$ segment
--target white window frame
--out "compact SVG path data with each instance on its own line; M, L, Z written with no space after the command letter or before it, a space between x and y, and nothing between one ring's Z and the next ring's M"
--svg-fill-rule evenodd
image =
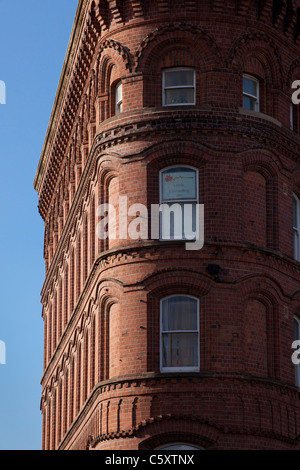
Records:
M123 92L122 82L121 80L115 84L115 115L117 115L121 113L122 112ZM121 97L117 102L117 96L119 88L121 89Z
M300 261L300 200L297 195L293 192L293 207L294 205L294 200L296 203L297 220L298 226L294 226L294 206L293 209L293 241L294 259L298 261Z
M190 295L179 293L178 293L165 297L160 300L160 372L200 372L200 300L196 297ZM198 365L191 367L163 367L163 335L168 333L168 331L163 331L162 317L163 302L169 299L176 297L185 297L190 298L197 301L197 331L191 330L187 330L169 331L169 333L186 333L197 332L198 338L197 346L198 348L197 355Z
M182 164L183 165L177 164L179 165L174 165L161 169L159 175L159 200L160 208L162 204L174 205L172 204L187 204L191 203L194 204L199 205L199 170L196 168L188 165ZM184 168L195 171L196 185L196 199L176 199L164 201L163 198L163 184L162 177L164 172L176 168ZM166 241L166 240L170 241L186 240L183 233L181 238L177 238L171 239L167 238L163 238L162 233L162 213L160 210L159 225L159 237L160 241ZM188 241L193 241L192 239Z
M300 387L300 364L295 364L295 385L298 387ZM300 321L298 317L294 316L294 324L295 322L297 323L298 331L298 338L295 338L294 336L294 341L299 340L300 340ZM293 323L293 327L295 328L295 326Z
M195 68L191 67L173 67L175 68L170 68L163 70L162 79L162 100L163 106L188 106L195 105L196 103L196 75ZM189 70L193 71L194 80L193 81L193 85L180 86L168 87L165 86L165 73L173 71L174 72L186 71ZM182 88L193 89L194 91L194 98L193 102L189 103L184 103L166 104L165 95L165 90L180 89Z
M256 83L257 91L257 96L244 92L244 85L243 88L243 99L244 97L244 96L253 100L255 100L255 107L254 111L259 112L260 110L260 84L258 79L251 75L245 74L243 74L243 79L245 78L250 80Z

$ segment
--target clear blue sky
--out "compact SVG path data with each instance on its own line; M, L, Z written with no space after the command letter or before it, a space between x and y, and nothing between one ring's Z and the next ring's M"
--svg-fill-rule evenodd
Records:
M43 246L43 222L37 211L38 198L33 188L33 182L49 120L77 6L77 0L14 0L0 0L0 79L6 83L6 105L0 105L0 156L1 162L0 181L1 226L0 235L0 279L1 293L0 316L0 339L6 343L6 365L0 365L0 450L39 450L41 446L41 416L40 407L43 354L43 325L41 314L40 294L44 277Z

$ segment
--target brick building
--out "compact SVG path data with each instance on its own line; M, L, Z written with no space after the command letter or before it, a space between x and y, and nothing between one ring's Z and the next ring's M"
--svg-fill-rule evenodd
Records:
M42 379L43 449L140 450L183 445L204 449L300 449L299 369L291 362L293 340L298 338L300 315L300 227L299 106L292 105L292 83L300 77L300 0L200 0L79 0L75 21L34 185L39 195L39 211L45 223L44 255L47 273L42 291L44 330L44 371ZM190 179L188 199L205 207L205 242L202 250L187 250L185 240L126 237L126 227L116 224L116 238L99 237L99 205L108 204L118 207L120 198L126 196L128 207L138 203L148 207L173 199L183 205L185 198L165 189L174 176ZM128 224L139 215L129 212Z

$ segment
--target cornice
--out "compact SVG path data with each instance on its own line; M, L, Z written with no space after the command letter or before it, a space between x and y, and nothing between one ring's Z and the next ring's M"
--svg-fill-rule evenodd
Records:
M100 22L98 26L102 25L101 41L90 40L88 36L84 40L83 28L90 24L90 10L87 6L90 0L81 0L78 5L76 16L57 93L36 175L34 183L34 187L39 193L40 198L39 207L41 215L45 218L53 193L55 182L58 176L64 154L64 149L70 130L70 126L78 103L73 100L63 125L61 121L62 117L62 104L69 101L64 99L67 93L71 95L76 92L76 100L81 92L77 86L72 92L69 85L71 76L71 68L77 58L76 66L81 76L82 74L80 60L86 62L83 66L85 71L90 67L93 54L102 40L104 45L115 40L107 38L111 32ZM164 16L158 20L162 26L153 30L143 41L136 53L135 63L143 50L156 35L171 28L178 28L184 31L198 32L206 42L214 45L219 62L222 58L219 45L214 44L212 38L203 27L199 28L185 19L185 22L171 22ZM134 1L133 10L139 12L135 18L139 22L123 24L119 21L116 21L117 28L112 31L117 33L125 29L153 23L154 19L141 21L139 17L141 13ZM271 45L276 42L263 31L254 35L249 33L246 37L251 39L256 38L262 38ZM84 60L78 54L84 47L88 47L88 53L84 55ZM50 151L54 141L57 137L61 142L53 148L54 156ZM124 48L125 62L128 67L129 61L128 52ZM272 34L278 34L277 28L272 28ZM109 6L114 11L113 2ZM96 14L96 22L101 18ZM98 30L96 38L100 38ZM84 20L85 10L87 18ZM218 20L222 22L222 15ZM243 42L244 38L238 41ZM80 79L85 80L84 76ZM44 184L46 179L48 183Z
M218 108L215 112L213 106L194 106L184 110L178 107L171 110L164 108L144 108L124 115L121 119L109 119L98 128L94 141L94 147L103 151L124 143L136 141L152 135L156 137L161 134L165 140L166 136L172 140L174 134L183 138L191 135L201 145L201 137L210 135L215 136L243 137L264 145L272 151L277 150L280 155L284 155L299 162L299 137L287 129L280 126L278 121L262 113L241 113L239 109L222 110ZM233 151L222 148L222 143L218 145L214 142L210 144L205 139L205 145L208 151ZM249 141L245 147L249 149Z
M48 150L50 145L59 119L63 101L75 56L78 48L81 37L81 32L84 22L85 14L87 10L87 5L91 0L79 0L68 46L65 57L53 106L40 158L34 182L34 188L38 193L41 188L41 184L44 170L47 165L49 157L47 157Z

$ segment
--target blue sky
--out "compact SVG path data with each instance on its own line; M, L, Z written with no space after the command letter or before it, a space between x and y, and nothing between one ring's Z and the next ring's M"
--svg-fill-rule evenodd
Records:
M38 198L33 188L33 182L45 136L77 6L77 0L18 0L12 1L0 0L0 79L6 83L6 105L0 105L0 159L1 163L0 182L1 223L0 236L0 281L1 293L0 316L0 340L6 343L6 365L0 365L0 450L39 450L41 446L41 416L40 407L43 354L43 325L41 314L40 293L44 278L43 245L43 222L37 211Z

